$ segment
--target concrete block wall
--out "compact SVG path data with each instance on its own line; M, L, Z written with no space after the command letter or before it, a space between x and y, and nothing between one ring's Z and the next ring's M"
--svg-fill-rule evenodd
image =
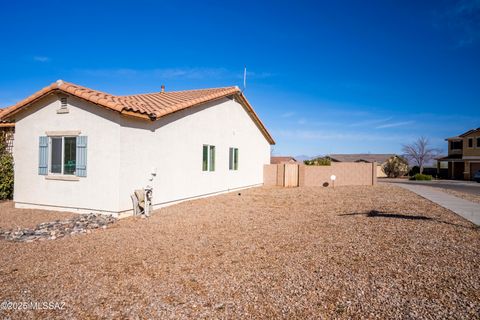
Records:
M336 175L335 186L360 185L375 185L377 182L377 163L351 163L343 162L341 163L334 163L330 166L307 166L299 163L298 182L298 186L316 186L333 187L330 177ZM269 186L284 186L284 164L264 165L264 185Z

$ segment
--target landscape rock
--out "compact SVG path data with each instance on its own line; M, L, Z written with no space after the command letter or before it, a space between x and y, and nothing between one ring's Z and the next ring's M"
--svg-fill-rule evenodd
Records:
M30 242L42 240L54 240L66 236L81 233L90 233L91 230L101 228L106 229L108 225L114 223L117 219L110 215L90 213L92 214L80 215L76 216L70 219L62 220L56 220L52 222L46 222L38 224L34 229L22 228L7 230L0 229L0 238L4 238L5 240L17 242Z

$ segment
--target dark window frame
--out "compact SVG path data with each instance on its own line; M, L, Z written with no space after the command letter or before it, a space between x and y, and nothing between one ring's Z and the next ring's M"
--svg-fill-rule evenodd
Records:
M468 139L467 137L467 147L469 148L473 148L473 137L469 137Z

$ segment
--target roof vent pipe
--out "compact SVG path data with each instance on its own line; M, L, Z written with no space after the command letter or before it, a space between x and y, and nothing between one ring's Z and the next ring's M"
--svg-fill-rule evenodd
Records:
M162 84L161 87L161 92L165 92L165 85Z

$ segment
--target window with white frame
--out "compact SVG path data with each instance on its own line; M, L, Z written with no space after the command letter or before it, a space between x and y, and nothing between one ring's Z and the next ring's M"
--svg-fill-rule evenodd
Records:
M239 155L238 148L229 148L229 170L238 170L238 165Z
M202 170L205 171L215 171L215 146L211 145L203 145L203 151L202 166Z
M49 172L54 174L75 175L76 165L76 148L77 150L76 141L77 137L50 137L50 168Z

